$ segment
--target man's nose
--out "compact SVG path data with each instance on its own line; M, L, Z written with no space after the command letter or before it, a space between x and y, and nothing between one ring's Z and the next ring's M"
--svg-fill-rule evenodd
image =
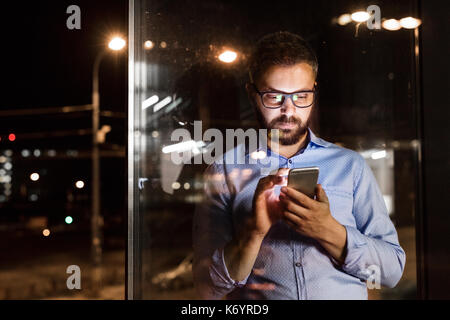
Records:
M286 97L281 107L281 111L283 115L284 114L288 117L295 114L296 111L296 107L293 103L290 97Z

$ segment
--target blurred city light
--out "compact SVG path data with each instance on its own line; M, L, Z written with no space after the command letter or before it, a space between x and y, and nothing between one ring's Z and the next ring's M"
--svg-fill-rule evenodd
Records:
M145 49L150 50L154 48L154 43L152 41L148 40L149 41L145 41L144 46Z
M126 45L126 41L120 37L114 37L109 43L108 47L112 50L115 51L119 51L123 49Z
M3 175L5 176L0 176L0 183L10 183L11 181L11 176L9 175Z
M371 154L371 158L374 160L381 159L381 158L385 158L386 156L386 151L384 150L380 150L382 151L375 152Z
M174 101L167 107L166 112L167 113L171 111L177 107L179 105L180 105L183 100L181 97L179 98Z
M391 31L395 31L401 29L401 25L399 21L395 19L390 19L383 21L382 26L385 29Z
M52 157L56 156L56 151L54 150L48 150L48 156Z
M14 141L16 140L16 135L14 134L10 134L8 137L9 141L13 142Z
M261 150L262 151L256 151L251 154L251 158L256 160L261 159L265 159L266 157L266 152Z
M29 200L33 202L37 201L38 199L38 195L34 194L32 194L31 196L30 194Z
M178 182L174 182L172 185L172 189L177 190L181 188L181 184Z
M187 190L191 189L189 188L191 187L189 183L185 183L184 185L184 189Z
M159 132L157 131L153 131L152 134L153 139L154 138L158 138L159 136Z
M344 26L348 24L352 21L352 18L350 14L342 14L342 15L338 17L337 22L339 25Z
M84 182L80 180L81 181L77 181L75 184L76 188L81 189L83 189L85 185L85 184Z
M408 29L414 29L421 25L421 21L422 20L411 17L405 17L407 18L403 18L400 20L400 24L403 28Z
M156 95L153 96L146 100L142 103L142 110L144 110L150 107L155 104L159 101L159 97Z
M225 63L230 63L234 62L237 58L237 53L233 51L227 50L226 51L219 55L219 60Z
M30 175L30 179L33 181L38 181L40 177L38 173L33 173Z
M168 96L163 100L155 105L153 109L154 114L166 106L170 103L172 102L172 97Z
M30 151L26 149L22 150L21 154L23 157L27 157L30 156Z
M39 157L41 155L41 151L38 149L36 149L36 151L35 149L33 153L35 157Z
M74 157L78 156L78 151L76 150L67 150L66 154L68 154L66 155L70 157Z
M50 230L48 229L44 229L42 233L45 237L48 237L50 234Z
M13 167L11 162L7 162L4 164L4 168L7 170L11 170L12 168Z
M99 143L104 143L106 139L106 134L110 132L111 132L112 129L110 125L103 125L101 129L97 132L97 139Z
M163 40L160 44L160 47L163 49L167 48L167 43L164 41Z
M7 160L8 159L4 156L0 156L0 163L5 163Z
M74 219L70 216L67 216L65 219L66 224L72 224L73 220Z
M166 154L174 152L181 152L192 151L195 153L200 153L200 152L199 148L203 148L206 144L202 141L197 142L193 140L183 142L172 145L167 146L162 149L162 152Z
M365 11L360 11L356 12L351 15L351 19L356 22L360 22L359 23L367 21L370 17L369 13L368 13Z

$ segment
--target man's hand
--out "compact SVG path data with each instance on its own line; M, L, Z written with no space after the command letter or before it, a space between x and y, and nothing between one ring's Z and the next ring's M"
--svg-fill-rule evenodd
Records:
M251 215L240 227L231 241L224 247L224 259L231 278L238 281L242 281L251 272L259 252L262 241L272 225L282 217L282 206L278 198L274 192L275 185L282 185L287 180L283 175L287 174L289 169L283 167L274 175L270 175L259 180L253 199L253 206ZM270 290L270 284L265 290Z
M306 195L294 189L287 187L282 187L280 195L280 200L284 207L283 214L283 220L297 232L305 236L316 239L336 260L341 263L345 260L346 229L331 215L328 198L320 183L316 188L316 200L310 198Z
M282 210L283 208L278 197L274 192L275 185L282 185L286 183L286 176L289 171L289 168L280 168L275 175L270 175L259 180L253 199L253 208L251 217L246 224L247 232L258 237L264 238L273 224L282 218Z

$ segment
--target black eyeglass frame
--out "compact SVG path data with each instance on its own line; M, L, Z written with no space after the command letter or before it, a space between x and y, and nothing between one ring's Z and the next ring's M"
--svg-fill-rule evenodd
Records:
M317 94L317 86L315 83L313 90L306 90L290 93L286 93L275 91L264 91L262 92L258 90L255 83L251 82L250 84L251 84L257 93L260 97L262 105L266 108L269 109L278 109L282 107L287 98L291 99L295 107L300 108L308 108L312 106L315 103ZM283 102L277 107L269 107L265 105L263 99L263 95L268 93L277 94L279 94L283 95ZM297 106L294 101L292 96L300 93L313 93L314 95L313 100L311 104L307 106Z

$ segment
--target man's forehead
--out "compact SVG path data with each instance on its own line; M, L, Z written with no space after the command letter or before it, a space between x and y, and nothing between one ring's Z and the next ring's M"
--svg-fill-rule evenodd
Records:
M312 67L305 63L302 63L290 66L270 66L261 76L258 82L259 90L289 92L307 90L311 90L314 85L315 77Z

